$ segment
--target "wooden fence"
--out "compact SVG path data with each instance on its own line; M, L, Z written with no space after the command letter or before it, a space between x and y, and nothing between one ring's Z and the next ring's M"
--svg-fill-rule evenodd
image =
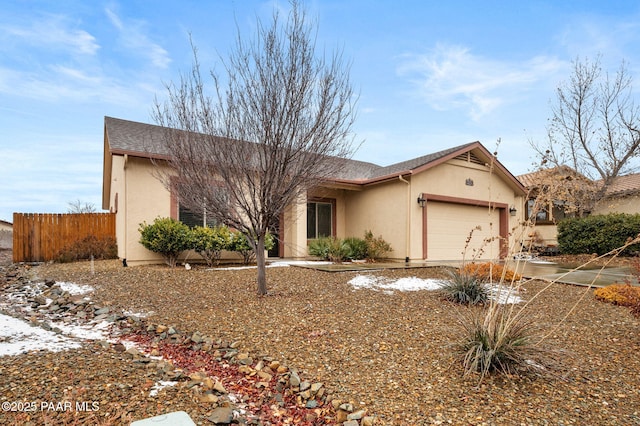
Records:
M62 249L89 236L94 236L98 238L109 237L115 238L115 213L47 214L35 214L13 213L13 262L39 262L52 260Z

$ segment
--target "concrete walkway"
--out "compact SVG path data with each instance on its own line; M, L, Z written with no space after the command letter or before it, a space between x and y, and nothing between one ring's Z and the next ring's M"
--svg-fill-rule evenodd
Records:
M633 285L638 285L637 279L632 278L631 272L629 268L617 267L572 270L557 264L548 262L531 262L527 261L518 267L518 271L526 278L532 278L583 286L602 287L616 283L622 284L629 283Z
M545 261L529 260L511 261L509 267L516 270L526 278L543 280L582 286L603 287L614 283L639 285L637 279L632 278L630 269L622 267L612 267L574 270L559 264ZM408 262L355 263L347 262L340 264L333 264L309 262L305 264L295 265L328 272L367 271L391 269L405 269L443 266L452 267L460 267L460 261L444 262L440 261Z

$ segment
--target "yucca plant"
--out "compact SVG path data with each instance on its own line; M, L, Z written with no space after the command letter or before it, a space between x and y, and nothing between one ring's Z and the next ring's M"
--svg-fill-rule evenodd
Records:
M489 298L489 289L475 274L471 274L461 270L457 269L449 272L450 278L441 287L441 291L443 292L446 299L457 303L472 305L483 304L487 302Z
M488 374L494 372L509 374L533 370L538 372L544 369L542 359L543 350L536 344L540 338L529 315L523 310L514 311L513 307L497 304L492 304L487 311L470 311L464 314L459 322L461 326L462 334L460 341L460 352L465 375L480 373L480 381Z

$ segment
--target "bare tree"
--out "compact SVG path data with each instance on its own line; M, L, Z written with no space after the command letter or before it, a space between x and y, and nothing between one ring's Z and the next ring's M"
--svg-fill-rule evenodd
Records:
M92 203L88 202L84 202L79 199L73 202L68 202L68 206L67 213L94 213L97 211L96 206Z
M355 116L356 99L349 78L349 69L338 52L327 58L316 57L315 35L298 3L294 1L285 23L275 11L272 26L266 27L258 20L256 39L247 43L238 32L235 48L227 59L220 58L225 73L224 78L211 71L211 86L206 86L202 78L196 49L192 44L194 63L190 74L181 77L180 82L167 84L168 98L164 103L156 101L153 119L166 129L166 143L171 173L165 181L178 195L181 203L193 211L204 211L207 217L244 232L256 253L258 295L267 294L265 266L265 236L278 222L286 208L305 199L307 192L335 174L354 150L351 129Z
M599 180L598 190L575 191L575 194L597 199L603 194L616 177L634 171L638 165L640 138L640 112L632 97L632 79L623 62L614 77L602 72L599 57L594 61L576 59L573 63L573 69L571 77L557 88L557 101L552 107L552 117L547 128L548 134L547 140L541 143L531 142L532 147L540 156L543 168L554 168L562 165L571 167L579 174L593 180ZM586 207L588 200L575 200L574 204Z

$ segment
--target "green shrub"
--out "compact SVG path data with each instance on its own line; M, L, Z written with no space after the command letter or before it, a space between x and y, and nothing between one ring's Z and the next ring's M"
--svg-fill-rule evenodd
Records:
M331 249L332 241L332 237L322 237L310 241L308 247L309 255L318 257L324 260L329 260L329 253Z
M231 242L231 231L225 226L212 227L214 228L197 226L192 231L193 244L192 248L201 255L206 262L208 266L218 265L222 251L230 248L229 247Z
M229 246L229 250L239 253L243 260L243 264L247 265L255 261L255 252L248 240L245 234L235 231L237 232L232 232L231 239ZM270 250L274 247L275 241L273 235L267 232L265 239L265 250Z
M192 233L189 227L181 222L170 218L156 218L152 224L141 223L139 230L141 234L140 243L146 248L163 256L167 264L171 267L175 267L178 257L182 251L190 249L193 245L192 240Z
M116 240L112 237L104 237L100 238L93 236L88 236L80 240L75 242L65 247L55 256L54 261L61 263L74 262L79 260L98 259L112 259L117 258L117 249Z
M353 237L342 239L334 237L324 237L312 240L309 244L309 254L323 259L339 263L345 260L379 259L385 254L391 251L391 246L380 237L374 238L371 231L366 231L364 239Z
M523 370L528 371L538 371L541 367L544 350L536 344L536 334L531 317L525 315L522 311L514 313L503 305L496 304L486 311L469 310L459 321L462 330L461 343L459 349L465 374L480 373L482 379L486 374L494 372L512 374Z
M560 252L566 254L590 254L594 253L601 255L623 246L631 238L635 238L640 232L640 214L632 214L613 213L615 214L589 216L584 218L578 218L566 219L558 223L558 243ZM638 245L631 245L622 254L628 254L638 250Z
M482 304L486 303L489 298L489 290L477 275L464 271L456 270L450 272L450 279L442 285L441 290L444 294L446 299L458 303L471 305Z
M355 237L348 237L341 241L342 250L341 250L344 254L344 258L351 260L362 260L367 258L367 244L365 240Z
M388 253L392 251L391 245L387 242L380 236L374 237L373 233L369 230L365 232L364 239L366 243L367 247L367 258L371 260L377 260L382 258Z
M309 253L310 255L319 257L326 260L338 263L342 263L346 259L347 259L350 253L350 247L341 239L334 237L324 237L311 241L309 244Z

